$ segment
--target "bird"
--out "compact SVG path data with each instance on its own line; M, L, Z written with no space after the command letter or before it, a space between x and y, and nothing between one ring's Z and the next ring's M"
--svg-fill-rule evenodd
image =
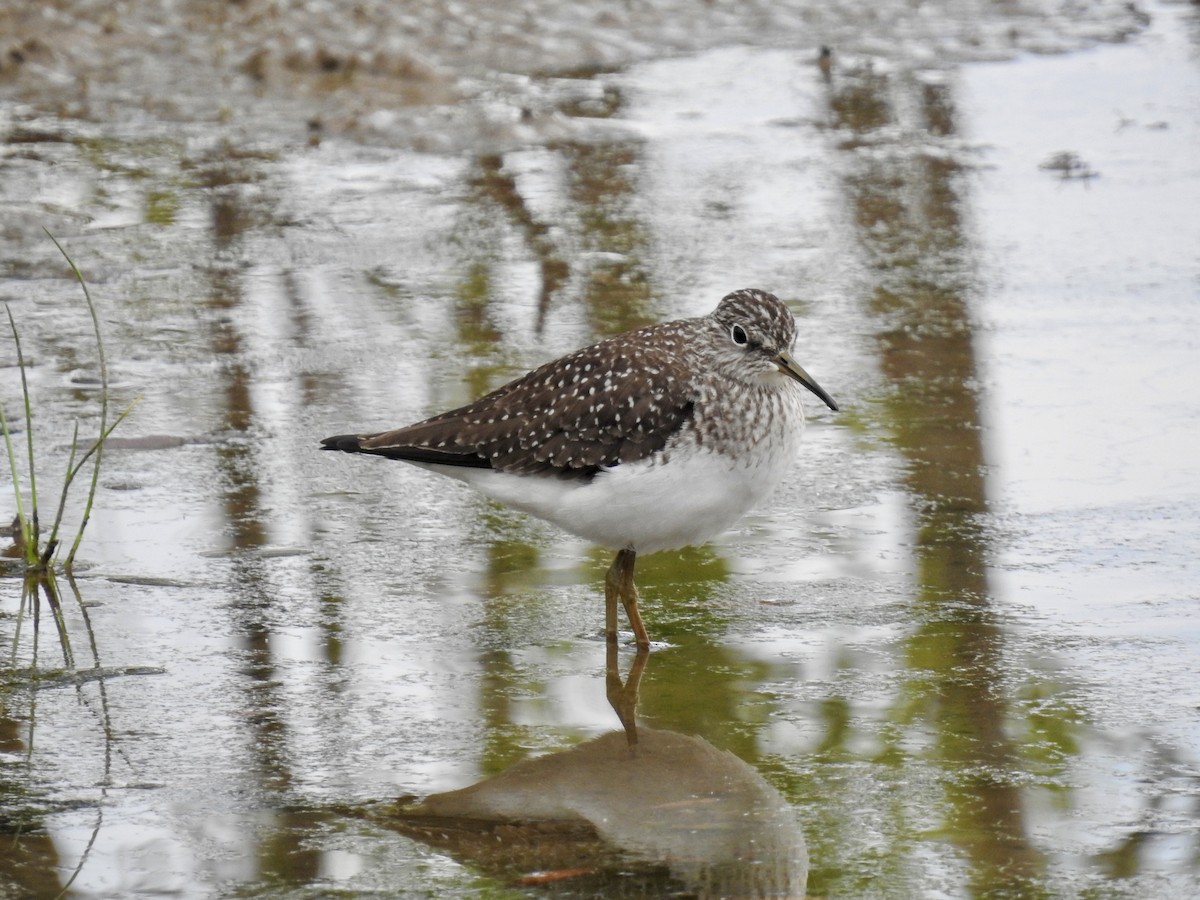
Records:
M827 45L821 45L816 62L818 68L824 80L828 83L831 79L832 74L833 56L832 51Z
M797 454L805 418L803 400L805 388L836 412L839 405L793 357L797 328L793 314L776 295L761 289L740 289L725 295L710 314L654 324L620 334L554 359L467 404L404 427L380 432L336 435L322 440L322 449L392 458L457 479L487 496L618 552L605 577L606 638L617 642L617 602L623 606L639 652L650 648L634 578L637 555L703 543L724 531L778 488Z

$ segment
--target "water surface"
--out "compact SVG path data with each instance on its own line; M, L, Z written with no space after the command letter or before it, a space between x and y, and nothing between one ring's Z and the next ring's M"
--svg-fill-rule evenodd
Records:
M75 581L59 578L67 658L43 596L36 625L16 576L0 581L1 896L245 895L703 893L706 874L665 865L661 846L632 830L555 831L554 855L481 854L478 841L439 842L396 813L408 801L462 788L532 759L553 767L620 726L607 700L602 584L609 554L404 465L318 453L324 435L399 425L464 401L555 355L630 326L709 311L727 290L760 285L784 297L800 319L799 359L843 405L838 415L812 405L802 458L774 501L712 544L639 562L644 618L658 641L639 686L642 726L695 739L769 811L755 864L783 875L754 882L763 894L845 897L1193 896L1200 887L1197 806L1196 454L1200 123L1197 16L1190 4L1096 5L1082 11L883 5L871 16L794 4L608 9L527 4L519 15L485 8L359 4L358 20L316 4L288 19L254 3L227 5L220 19L163 5L106 26L101 5L51 3L40 17L4 12L14 40L3 69L0 291L21 331L35 411L40 496L53 494L75 420L95 428L96 351L78 287L41 228L50 228L79 264L101 309L115 408L141 398L107 454ZM15 356L4 342L1 397L9 421L24 428ZM547 807L589 809L565 785L542 792ZM815 65L820 44L835 48L829 78Z

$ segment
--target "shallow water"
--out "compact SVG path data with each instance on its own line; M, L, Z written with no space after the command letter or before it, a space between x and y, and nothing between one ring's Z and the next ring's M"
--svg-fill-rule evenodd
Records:
M794 4L603 9L528 4L516 15L471 6L411 5L396 35L377 31L391 7L367 3L350 19L319 3L284 18L263 4L229 4L220 22L166 4L106 26L103 5L50 3L38 18L11 11L0 103L0 291L20 329L35 407L43 520L66 460L73 420L94 432L98 405L94 340L81 296L43 226L72 253L101 309L115 409L141 398L107 453L75 583L59 578L69 660L43 600L36 624L15 576L0 581L0 832L0 896L226 895L659 895L721 883L629 827L559 832L498 855L415 828L394 802L450 791L577 746L620 727L607 698L602 583L610 555L410 467L316 452L325 434L397 425L461 402L554 355L643 322L707 312L725 291L752 284L776 290L800 318L799 359L843 405L838 415L813 406L798 468L773 502L711 545L639 561L644 618L657 641L639 686L641 726L696 737L737 768L772 814L733 870L782 873L750 882L762 894L852 897L1098 896L1193 897L1200 889L1195 558L1200 550L1196 325L1200 235L1200 25L1194 5L986 8L880 5L873 16ZM579 801L563 781L543 793L547 807L617 811L616 790ZM23 429L15 356L7 340L0 357L4 414ZM814 63L821 42L836 48L828 81ZM66 513L69 531L83 515L78 490Z

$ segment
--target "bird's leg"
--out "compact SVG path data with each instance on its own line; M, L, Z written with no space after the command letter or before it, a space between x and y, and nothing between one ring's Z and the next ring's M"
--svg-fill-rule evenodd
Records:
M634 572L636 560L636 552L628 547L619 551L606 576L605 584L606 602L606 636L609 642L615 642L617 633L617 617L616 602L620 599L634 634L638 650L649 648L650 642L638 609L638 594L634 581Z
M606 606L605 610L606 620L605 630L607 643L614 648L617 640L617 606L619 594L619 585L618 566L621 558L620 552L606 574L605 583L605 592Z
M639 696L640 682L649 657L648 648L639 647L627 678L623 683L619 673L617 645L615 641L608 641L606 656L606 697L616 713L625 731L628 745L632 749L637 745L636 712Z

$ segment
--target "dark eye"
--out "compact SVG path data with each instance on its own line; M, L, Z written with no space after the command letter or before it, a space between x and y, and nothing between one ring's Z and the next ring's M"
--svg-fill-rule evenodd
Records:
M746 345L749 340L748 336L744 328L740 324L735 324L731 327L730 334L731 338L736 345Z

